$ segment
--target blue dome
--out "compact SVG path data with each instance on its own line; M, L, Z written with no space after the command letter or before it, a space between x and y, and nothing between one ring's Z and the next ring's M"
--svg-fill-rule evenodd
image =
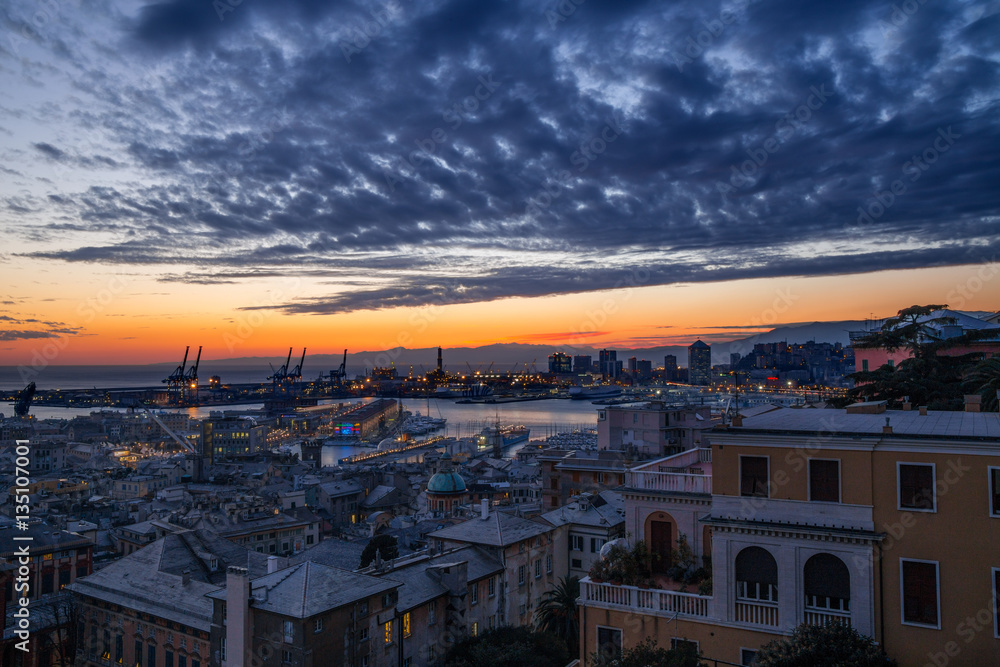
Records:
M445 494L453 494L464 493L467 487L464 480L458 473L454 472L451 462L451 457L446 451L441 459L442 465L440 471L432 476L428 482L427 489L428 493Z

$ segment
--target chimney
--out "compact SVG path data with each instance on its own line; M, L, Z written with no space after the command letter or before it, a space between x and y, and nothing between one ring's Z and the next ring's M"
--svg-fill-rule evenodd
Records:
M731 426L737 427L741 427L743 422L743 416L738 414L732 418Z
M248 667L247 655L249 646L251 619L250 621L249 603L251 588L248 569L244 567L230 566L227 570L226 599L227 611L226 636L227 648L227 667Z
M919 415L922 416L927 416L928 410L927 406L919 406Z
M970 394L964 396L965 402L965 412L981 412L981 407L982 397L978 394Z
M480 511L482 520L487 520L489 517L489 500L485 498L480 500Z
M190 583L190 570L184 570L182 573L182 586L188 586Z
M907 411L912 411L912 404L909 396L905 396L902 405L902 410Z
M884 434L892 434L893 430L890 424L890 418L886 417L885 421L887 421L883 427L882 432Z
M278 571L279 559L277 556L269 556L267 564L267 573L270 574Z

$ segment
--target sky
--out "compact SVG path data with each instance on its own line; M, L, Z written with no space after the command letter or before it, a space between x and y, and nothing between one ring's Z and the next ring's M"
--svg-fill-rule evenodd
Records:
M978 312L1000 310L997 252L1000 248L1000 2L733 0L540 0L473 2L466 0L163 0L28 0L0 6L0 364L141 363L176 359L185 345L205 345L205 359L281 354L291 345L321 352L513 342L638 348L737 337L785 323L884 317L910 305L935 303Z

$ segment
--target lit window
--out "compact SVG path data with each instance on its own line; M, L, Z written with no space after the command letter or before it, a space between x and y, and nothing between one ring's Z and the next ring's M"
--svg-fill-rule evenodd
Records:
M471 634L474 637L478 636L478 622L474 622L473 621Z
M385 643L389 645L392 641L392 621L387 621L385 624Z
M406 612L403 616L402 620L403 624L403 637L407 638L411 636L411 616L410 612Z

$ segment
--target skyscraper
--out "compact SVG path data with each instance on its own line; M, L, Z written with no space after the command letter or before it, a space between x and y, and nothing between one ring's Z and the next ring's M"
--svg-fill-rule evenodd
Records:
M665 355L664 360L664 381L669 382L677 382L677 372L678 370L677 359L675 355Z
M688 348L688 361L689 383L693 385L710 385L711 358L711 347L699 339Z
M616 350L602 349L599 354L599 369L601 374L608 378L613 378L617 376L618 369L617 358L617 354Z

